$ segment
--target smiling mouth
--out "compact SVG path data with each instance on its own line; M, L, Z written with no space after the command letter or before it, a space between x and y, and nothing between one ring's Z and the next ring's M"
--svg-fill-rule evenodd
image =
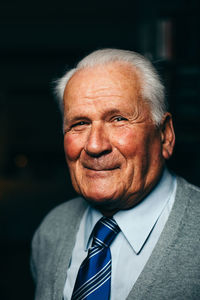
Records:
M120 168L117 166L115 167L107 168L109 167L103 168L98 168L84 167L85 168L92 171L99 172L112 171Z
M106 172L113 171L119 169L120 169L120 163L116 161L112 160L108 160L92 159L94 160L90 160L82 161L82 167L88 170L88 171L101 172Z
M107 178L109 175L109 177L115 172L120 169L118 168L120 167L104 168L98 168L84 167L85 169L85 176L90 178L92 180L96 178Z

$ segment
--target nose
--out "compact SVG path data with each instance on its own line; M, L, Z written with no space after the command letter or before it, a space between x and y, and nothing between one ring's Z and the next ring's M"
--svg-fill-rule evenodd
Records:
M87 141L85 146L85 150L87 154L93 157L98 157L102 155L104 155L111 152L112 150L112 146L109 137L109 135L106 129L103 124L92 124Z

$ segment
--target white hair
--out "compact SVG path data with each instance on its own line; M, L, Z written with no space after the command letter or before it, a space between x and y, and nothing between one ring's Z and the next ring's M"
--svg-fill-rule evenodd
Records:
M164 92L164 87L160 80L159 76L157 72L149 60L148 60L143 56L135 52L126 50L112 49L102 49L93 52L84 58L77 64L76 68L70 70L65 73L63 77L57 80L55 90L56 95L57 95L61 111L63 111L63 97L65 88L67 84L70 79L77 71L82 69L95 67L97 65L102 65L113 62L123 62L127 63L137 71L142 82L141 87L141 93L142 99L149 103L152 117L152 119L156 125L159 125L162 119L163 115L167 110L167 105Z

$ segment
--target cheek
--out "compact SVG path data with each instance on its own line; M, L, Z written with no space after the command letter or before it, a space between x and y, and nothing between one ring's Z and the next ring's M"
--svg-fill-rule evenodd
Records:
M126 157L126 158L134 156L137 151L138 151L138 147L139 141L138 134L133 132L133 130L120 130L122 131L118 134L118 138L116 138L115 143L116 148L122 153L122 155Z
M77 159L80 155L80 154L82 147L82 142L80 138L73 136L75 135L66 134L64 138L64 148L66 159L69 160L73 161Z
M138 160L142 163L145 163L146 160L153 160L154 156L155 161L157 156L159 157L160 151L160 143L158 140L157 136L152 135L150 134L145 134L145 129L137 128L125 128L127 129L122 129L118 134L118 138L115 139L115 146L126 159L131 159ZM152 153L154 154L153 157L152 158ZM148 133L148 130L146 129L147 133Z

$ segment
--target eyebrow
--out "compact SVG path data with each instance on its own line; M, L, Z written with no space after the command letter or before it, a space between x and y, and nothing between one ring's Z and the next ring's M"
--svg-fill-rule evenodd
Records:
M106 116L104 115L108 116L112 115L117 113L117 114L122 112L118 109L116 108L111 110L105 111L103 115Z
M73 123L80 120L89 120L89 118L84 115L80 115L76 116L70 119L70 120L66 118L64 118L64 125L67 125L69 123Z

